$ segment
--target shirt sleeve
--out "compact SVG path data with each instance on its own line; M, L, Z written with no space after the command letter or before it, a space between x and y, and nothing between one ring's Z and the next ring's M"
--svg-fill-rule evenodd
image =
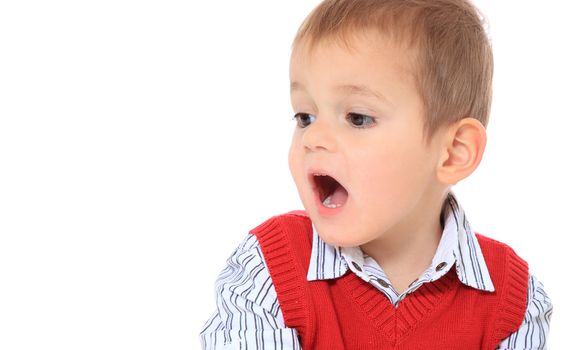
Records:
M536 279L532 274L529 277L527 303L527 308L524 320L522 324L518 330L503 341L497 349L504 350L540 350L547 349L547 342L551 317L553 309L552 303L544 290L543 284Z
M295 329L285 327L283 317L271 277L268 270L258 242L254 235L249 234L229 258L225 267L217 278L215 285L217 307L210 319L206 322L200 334L201 347L206 350L219 349L243 349L247 350L264 349L301 350L298 335Z

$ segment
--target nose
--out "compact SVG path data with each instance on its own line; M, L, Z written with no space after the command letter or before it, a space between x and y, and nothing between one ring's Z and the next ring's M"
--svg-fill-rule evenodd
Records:
M336 132L328 121L324 121L317 117L317 120L303 130L302 141L303 145L307 151L318 151L323 150L333 152L336 150Z

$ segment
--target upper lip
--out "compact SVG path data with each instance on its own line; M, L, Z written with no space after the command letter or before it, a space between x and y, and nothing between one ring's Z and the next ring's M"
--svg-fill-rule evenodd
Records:
M310 179L311 177L318 175L330 176L332 177L338 181L338 180L332 173L332 172L322 168L309 168L307 173Z

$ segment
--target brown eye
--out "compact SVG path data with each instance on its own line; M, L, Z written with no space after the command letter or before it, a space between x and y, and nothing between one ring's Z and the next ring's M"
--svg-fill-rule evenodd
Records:
M346 117L354 127L359 128L367 128L373 126L376 122L376 118L369 116L361 114L355 113L348 113L347 117Z
M294 119L295 119L297 123L297 127L304 128L314 122L315 117L313 115L305 113L298 113L294 115Z

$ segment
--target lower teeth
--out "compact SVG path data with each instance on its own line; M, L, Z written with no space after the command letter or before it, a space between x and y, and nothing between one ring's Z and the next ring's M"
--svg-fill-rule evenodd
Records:
M324 206L328 208L333 208L333 209L341 206L341 204L335 204L331 203L331 201L332 195L330 195L322 202L323 206Z

